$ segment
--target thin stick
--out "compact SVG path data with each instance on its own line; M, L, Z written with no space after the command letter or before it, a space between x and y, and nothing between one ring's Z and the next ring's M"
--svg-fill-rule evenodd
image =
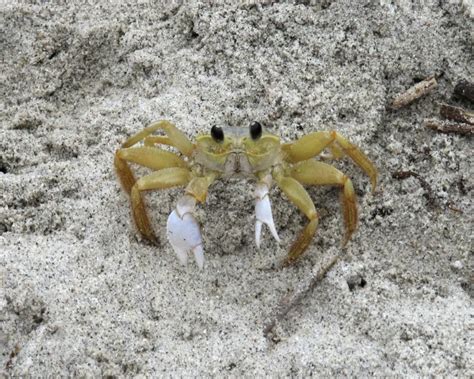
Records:
M466 123L459 122L445 121L434 119L425 119L422 124L423 126L437 131L443 133L455 133L463 135L469 135L474 133L474 125Z
M447 104L441 103L440 106L440 115L445 118L451 120L469 124L474 125L474 113L466 111L462 108L453 106Z
M454 94L458 96L459 97L464 98L474 103L474 83L470 82L466 80L462 80L455 86L454 90Z
M289 297L285 296L279 303L278 308L275 314L265 326L263 332L264 336L268 339L277 322L281 321L290 311L292 309L299 304L318 283L322 281L331 268L342 258L341 254L333 257L325 264L320 266L316 273L312 275L309 281L303 285L302 289L294 291Z
M437 82L434 76L431 76L411 87L405 92L399 95L392 101L391 106L394 109L399 109L408 105L415 101L417 99L429 93L437 87Z
M397 171L392 173L392 177L399 180L404 180L410 177L415 177L419 182L421 186L425 192L425 196L428 201L428 204L431 206L439 205L437 198L433 195L433 190L425 179L417 173L410 170L406 171Z
M415 177L419 182L421 186L425 192L425 197L427 198L429 206L440 206L438 199L435 196L432 189L426 180L422 178L419 174L410 170L405 171L397 171L392 173L392 177L399 180L404 180L410 177ZM455 205L450 199L447 204L447 208L451 210L459 213L463 213L463 211L455 206Z

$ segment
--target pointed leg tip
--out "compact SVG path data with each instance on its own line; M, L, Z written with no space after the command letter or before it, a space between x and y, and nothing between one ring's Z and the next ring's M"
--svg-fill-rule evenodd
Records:
M159 244L158 238L153 234L149 234L148 232L142 231L139 228L139 232L143 241L149 244L153 245L158 246Z
M351 238L350 234L349 236L345 236L342 242L342 246L340 246L344 249L347 248L349 242Z
M346 233L342 241L342 247L345 248L351 239L356 229L357 228L355 228L347 232Z
M152 243L156 245L158 245L158 239L155 234L151 234L146 237L151 243Z
M376 178L372 180L371 185L372 189L371 187L371 193L374 194L375 194L376 190L377 183L377 179Z
M290 257L286 257L281 263L281 267L283 268L290 267L290 266L295 265L294 264L296 260Z

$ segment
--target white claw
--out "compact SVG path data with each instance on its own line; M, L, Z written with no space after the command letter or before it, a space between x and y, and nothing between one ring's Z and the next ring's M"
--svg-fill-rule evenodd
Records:
M271 205L268 193L270 185L265 182L258 182L255 192L256 200L256 205L255 210L256 214L255 237L257 248L260 248L262 225L266 224L270 230L271 233L277 242L280 243L280 239L276 230L274 223L272 214ZM264 178L268 180L267 183L270 179L268 178Z
M193 250L196 264L197 264L200 269L203 269L204 265L204 251L202 245L197 245Z
M168 218L167 225L167 233L168 239L179 260L182 265L186 265L187 263L189 253L193 253L196 262L199 268L202 269L204 265L204 253L202 245L202 239L199 225L194 217L192 213L195 207L196 201L193 196L185 195L178 202L175 210L172 211Z

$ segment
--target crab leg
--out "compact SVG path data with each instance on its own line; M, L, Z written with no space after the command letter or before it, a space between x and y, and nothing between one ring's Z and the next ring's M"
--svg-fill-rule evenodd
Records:
M277 175L274 178L280 188L297 207L305 214L309 221L308 223L291 247L287 257L284 262L285 266L294 263L300 255L302 255L309 245L314 235L318 225L318 215L313 202L304 188L298 181L290 177Z
M311 133L292 143L283 145L283 149L288 155L289 160L294 163L306 160L319 155L325 148L330 147L331 144L336 144L335 154L340 155L340 150L353 159L356 164L369 176L372 186L372 192L375 191L377 180L377 172L374 166L367 156L360 150L339 133L335 131L322 131Z
M169 152L155 148L151 148L155 142L159 142L176 147L180 152L186 156L190 156L194 150L194 146L184 134L171 123L167 121L158 121L151 124L139 132L127 139L122 145L122 149L118 149L115 154L114 160L114 164L121 183L126 192L130 194L132 188L136 181L135 177L127 162L134 162L139 164L156 170L159 169L173 167L187 167L186 163L179 157ZM163 130L167 136L149 136L157 130ZM146 146L130 148L134 145L144 140Z
M145 146L154 146L160 144L164 145L173 146L173 142L171 141L169 137L165 136L157 135L151 135L146 137L143 141Z
M330 160L337 160L343 158L345 155L344 151L336 144L330 144L328 147L330 153L326 155L320 155L321 159Z
M175 147L183 154L186 156L190 156L194 150L194 146L189 140L184 133L181 132L175 125L170 122L165 120L161 120L152 123L141 131L137 133L125 141L121 146L125 148L130 147L143 140L153 133L158 130L162 130L166 133L166 137L165 137L160 141L166 141L166 143Z
M156 241L155 235L151 227L149 219L146 212L141 192L143 191L170 188L187 184L190 180L191 172L185 168L167 168L152 173L136 181L131 190L131 199L132 211L135 222L139 231L143 236L152 241Z
M181 158L175 154L161 149L150 147L143 146L139 147L135 147L119 149L116 152L114 160L114 164L120 180L126 192L130 194L132 188L136 180L127 162L132 162L154 170L160 170L166 168L179 167L184 168L188 167L187 163Z
M271 186L271 176L267 174L257 185L255 191L256 201L255 210L256 214L255 235L255 239L257 248L260 248L262 225L266 224L276 241L280 243L280 239L276 230L273 219L271 205L268 193Z
M197 201L204 202L206 198L208 188L217 177L213 172L208 175L201 177L194 177L189 183L186 189L186 194L179 200L175 209L171 213L168 218L167 225L167 233L168 239L181 264L186 265L188 258L188 254L192 253L199 268L202 269L204 265L204 251L202 245L202 239L199 225L194 216L194 212Z
M342 202L345 227L346 231L343 245L346 244L357 227L358 216L356 204L356 197L352 183L350 179L340 171L331 165L311 159L306 161L300 162L294 165L291 170L291 176L303 184L316 185L337 185L342 187L342 194L341 198Z

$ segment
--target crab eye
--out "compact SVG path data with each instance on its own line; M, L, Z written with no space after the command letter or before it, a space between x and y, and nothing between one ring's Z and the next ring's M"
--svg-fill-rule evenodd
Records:
M211 129L211 137L217 142L222 142L224 139L224 134L223 129L214 125Z
M260 138L262 134L262 127L260 123L256 121L255 121L251 123L249 129L251 138L254 140L256 140Z

